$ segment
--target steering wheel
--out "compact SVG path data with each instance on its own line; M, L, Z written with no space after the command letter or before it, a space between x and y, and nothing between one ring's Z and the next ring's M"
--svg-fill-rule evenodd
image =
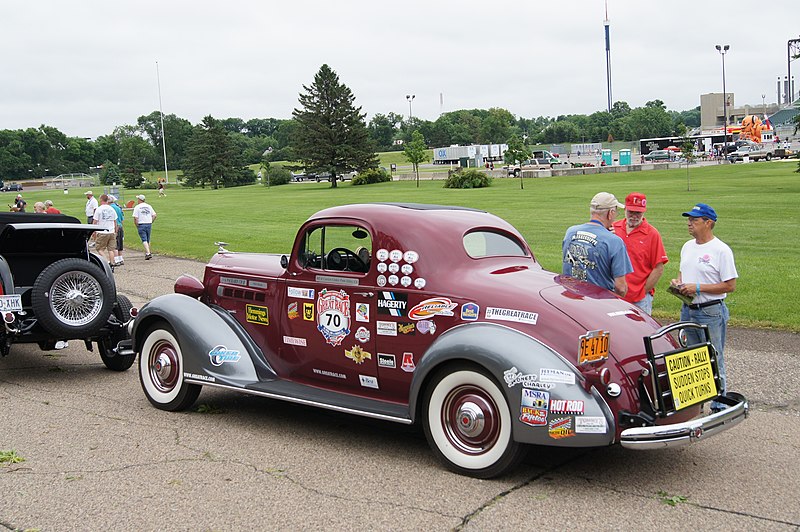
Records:
M332 249L327 256L327 268L344 271L356 271L367 272L367 265L357 254L346 248L338 247ZM356 270L351 270L350 265L351 258L358 267Z

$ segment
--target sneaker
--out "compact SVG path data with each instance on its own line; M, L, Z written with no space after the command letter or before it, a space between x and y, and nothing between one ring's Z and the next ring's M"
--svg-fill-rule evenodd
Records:
M149 253L145 255L145 260L150 260L152 258L152 254Z

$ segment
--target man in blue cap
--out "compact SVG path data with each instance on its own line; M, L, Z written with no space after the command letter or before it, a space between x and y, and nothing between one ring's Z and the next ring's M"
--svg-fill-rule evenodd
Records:
M738 275L735 265L733 253L729 246L714 236L713 231L718 215L712 207L704 203L699 203L682 215L688 218L688 232L694 238L684 244L681 251L680 269L679 278L671 281L672 286L678 288L682 294L693 298L691 304L683 304L681 311L681 320L708 325L711 341L718 353L718 363L721 388L718 393L723 394L727 388L726 374L723 353L729 312L725 302L726 295L735 290ZM704 341L699 332L691 329L687 331L688 340L692 343ZM725 407L718 403L711 403L712 411Z

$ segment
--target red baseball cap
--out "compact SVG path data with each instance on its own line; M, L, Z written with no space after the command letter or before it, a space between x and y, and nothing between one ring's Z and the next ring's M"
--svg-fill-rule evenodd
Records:
M626 197L625 204L625 208L632 211L639 212L645 212L646 210L647 200L645 195L641 193L636 192L632 192Z

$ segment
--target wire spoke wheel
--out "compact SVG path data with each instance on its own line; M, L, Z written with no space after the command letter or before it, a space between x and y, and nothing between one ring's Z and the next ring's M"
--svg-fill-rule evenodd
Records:
M100 313L103 307L103 291L98 281L92 276L84 272L72 271L59 276L54 282L50 291L50 306L54 316L66 325L75 326L85 325L93 321Z

